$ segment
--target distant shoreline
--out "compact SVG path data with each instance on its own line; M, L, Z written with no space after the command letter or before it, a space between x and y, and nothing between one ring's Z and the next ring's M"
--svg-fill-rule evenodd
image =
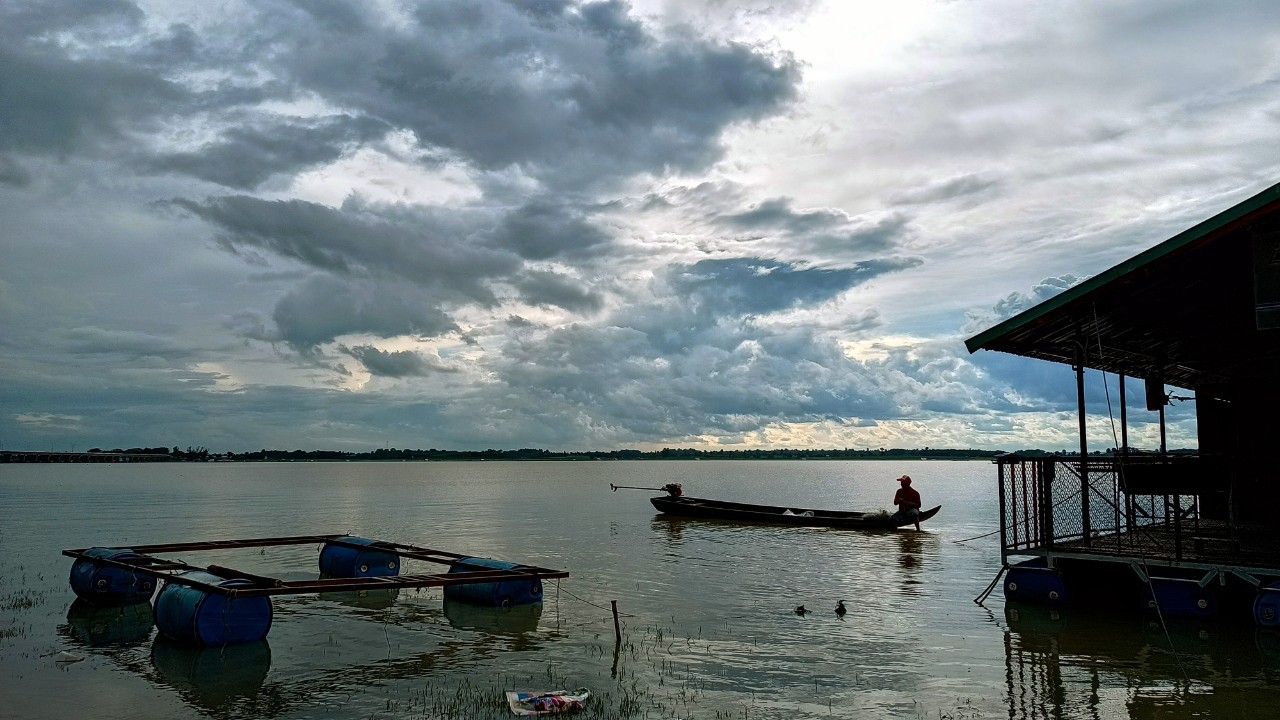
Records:
M202 449L133 448L125 450L74 452L0 451L0 463L227 462L377 462L576 461L719 460L748 461L810 460L865 460L888 461L921 460L991 460L1003 452L994 450L906 449L864 450L727 450L665 449L658 451L621 450L611 451L559 452L533 449L467 451L382 449L360 453L326 450L301 451L264 450L242 453L212 453Z

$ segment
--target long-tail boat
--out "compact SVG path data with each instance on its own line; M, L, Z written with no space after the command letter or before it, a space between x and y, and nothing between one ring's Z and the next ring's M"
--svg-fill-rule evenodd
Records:
M798 526L872 530L890 530L928 520L940 511L941 505L920 512L915 518L880 512L874 513L828 510L783 506L768 506L698 498L668 494L670 495L649 498L654 507L661 512L669 515L743 522Z

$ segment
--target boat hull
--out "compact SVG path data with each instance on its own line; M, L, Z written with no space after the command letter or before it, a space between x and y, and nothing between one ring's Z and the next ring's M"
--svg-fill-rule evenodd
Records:
M902 526L915 525L913 520L895 521L892 515L876 513L849 512L778 506L768 506L686 497L659 496L649 499L655 508L666 515L730 521L806 527L822 527L869 530L892 530ZM919 513L918 522L924 522L938 513L941 505Z

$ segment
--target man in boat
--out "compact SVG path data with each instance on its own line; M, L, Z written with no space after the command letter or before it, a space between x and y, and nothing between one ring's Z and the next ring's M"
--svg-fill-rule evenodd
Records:
M920 494L911 486L912 480L909 475L904 475L897 479L901 484L895 495L893 502L898 508L898 512L894 514L893 518L896 523L914 522L916 531L920 531L919 516L922 502Z

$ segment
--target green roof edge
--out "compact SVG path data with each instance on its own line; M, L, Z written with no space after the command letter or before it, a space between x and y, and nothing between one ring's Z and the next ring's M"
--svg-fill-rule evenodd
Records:
M1141 267L1175 251L1248 215L1280 199L1280 182L1200 223L1065 291L989 328L965 341L966 347L971 354L1008 333L1012 332Z

